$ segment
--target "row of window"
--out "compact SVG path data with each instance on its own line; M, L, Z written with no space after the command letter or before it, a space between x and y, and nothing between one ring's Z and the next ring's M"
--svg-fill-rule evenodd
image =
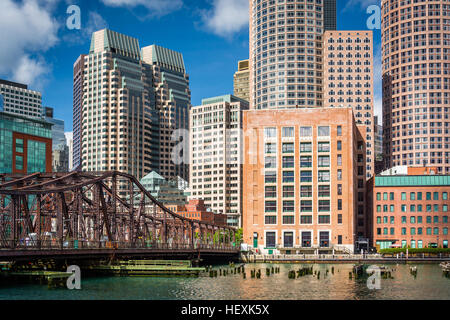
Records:
M442 233L440 233L440 228L436 227L433 228L430 227L426 228L425 227L426 235L448 235L448 227L446 227L442 228ZM395 228L389 228L389 230L386 226L385 228L377 228L377 235L395 235ZM411 235L423 235L424 228L420 227L416 228L415 227L411 227L409 231L410 236ZM401 235L407 235L408 230L404 227L402 228L401 229Z
M440 210L441 206L437 204L431 205L432 204L428 204L426 205L425 206L426 212L448 212L448 204L444 204ZM377 207L376 211L378 212L395 212L395 205L386 205L380 206L382 205L377 205ZM422 205L410 205L409 208L409 212L423 212L424 206ZM401 212L408 212L407 209L407 205L403 204L401 206ZM389 211L388 210L389 207Z
M395 223L395 219L394 215L389 217L385 216L384 217L378 216L377 219L377 224L389 224L387 223L393 224ZM421 216L410 216L409 220L411 224L422 224L423 222L423 217ZM436 223L434 224L440 223L440 221L439 216L427 216L426 218L426 222L427 224ZM407 222L407 217L402 215L401 220L402 224L406 224ZM448 223L448 216L442 216L442 223ZM389 223L388 221L389 218Z
M438 192L426 192L425 195L425 200L433 200L437 201L441 199L444 200L448 200L448 193L443 191L440 199L440 193ZM390 192L389 197L389 199L388 198L388 193L384 191L383 195L379 191L376 195L376 199L379 201L382 200L386 200L395 200L395 194L394 192ZM410 192L409 195L409 200L423 200L423 193L421 192ZM407 197L407 192L402 192L401 195L401 200L408 200Z

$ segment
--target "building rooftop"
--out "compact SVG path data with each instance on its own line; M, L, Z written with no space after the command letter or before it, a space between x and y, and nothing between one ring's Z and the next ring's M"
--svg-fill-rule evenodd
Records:
M0 84L2 84L10 86L17 87L23 89L28 89L28 86L24 84L14 82L1 79L0 80Z
M179 52L156 45L150 45L152 46L145 47L141 50L144 60L150 60L152 61L145 61L148 63L156 64L184 73L185 71L185 66L184 62L183 55ZM148 57L146 53L150 54Z
M398 175L394 176L375 176L375 187L399 187L436 186L450 186L450 175L406 175L404 176Z
M230 94L227 95L224 95L215 97L207 98L202 100L202 105L206 105L218 103L229 102L227 103L241 102L247 104L249 103L246 100L242 99Z

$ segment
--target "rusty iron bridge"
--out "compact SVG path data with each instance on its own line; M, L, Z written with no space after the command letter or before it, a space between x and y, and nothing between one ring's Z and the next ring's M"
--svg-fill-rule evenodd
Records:
M108 172L38 173L28 175L12 174L0 174L0 261L5 260L61 259L124 258L148 257L195 258L211 256L218 257L236 257L239 253L239 245L236 241L236 229L186 218L171 211L149 193L134 176L116 171Z

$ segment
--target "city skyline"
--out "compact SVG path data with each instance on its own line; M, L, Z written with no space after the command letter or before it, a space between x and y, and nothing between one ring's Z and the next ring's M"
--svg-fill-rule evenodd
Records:
M238 14L240 8L249 6L247 0L218 1L199 1L188 3L176 0L173 5L163 8L153 16L142 13L154 9L141 6L130 6L114 7L108 4L112 1L53 1L51 6L48 1L32 0L28 2L35 3L36 13L31 17L22 2L7 0L0 5L15 12L18 18L25 17L32 26L43 30L35 37L39 37L39 46L24 38L24 44L14 46L11 50L18 53L14 57L5 54L0 57L0 64L16 65L16 71L5 67L0 69L0 77L13 81L24 82L32 89L42 92L43 104L55 108L55 118L64 120L66 124L66 131L72 131L72 98L73 64L80 54L88 51L92 33L105 27L138 38L143 46L155 44L183 53L186 67L189 71L192 96L192 105L200 105L202 98L233 93L233 78L238 60L248 59L248 13ZM367 30L367 20L370 15L366 13L366 8L378 1L341 1L337 0L338 30ZM66 13L68 6L74 4L81 8L81 30L69 30L66 25L66 19L71 15ZM381 72L375 75L375 113L381 116ZM374 30L375 72L381 63L378 52L380 48L380 30ZM0 25L5 30L14 28L15 24L6 19ZM17 75L19 70L26 73L26 77ZM20 56L27 57L27 61L19 61ZM180 37L180 29L186 36ZM207 71L215 69L214 74ZM228 26L230 20L234 26ZM119 14L121 19L116 19Z

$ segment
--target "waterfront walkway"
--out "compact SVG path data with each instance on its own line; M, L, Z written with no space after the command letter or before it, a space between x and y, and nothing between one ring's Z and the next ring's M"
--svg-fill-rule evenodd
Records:
M390 257L385 257L380 254L317 254L319 255L311 254L281 255L269 255L241 254L241 259L246 263L264 263L268 262L281 263L428 263L426 262L435 263L446 261L450 261L450 255L430 256L423 254L416 256L397 255Z

